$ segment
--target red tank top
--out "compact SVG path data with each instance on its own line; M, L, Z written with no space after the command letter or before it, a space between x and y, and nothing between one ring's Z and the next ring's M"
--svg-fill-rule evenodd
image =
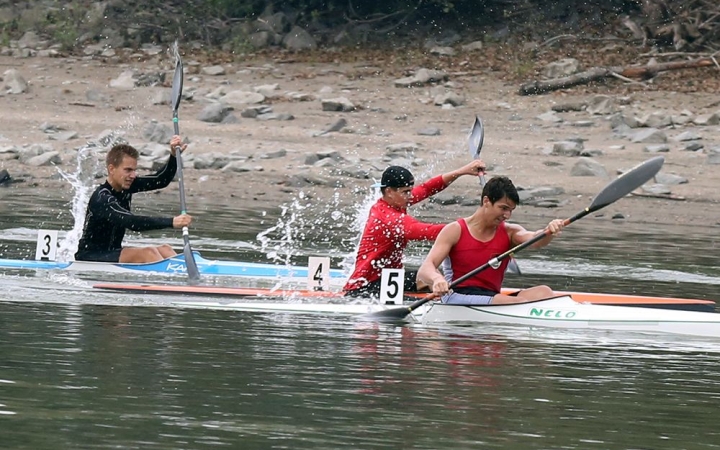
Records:
M465 218L458 220L461 229L461 234L458 242L454 245L449 254L453 276L453 281L461 277L486 263L491 259L505 252L511 248L511 243L504 222L499 225L492 239L485 242L475 239L470 233ZM462 282L458 287L477 287L500 293L506 268L511 258L506 258L501 263L499 268L495 269L491 267Z

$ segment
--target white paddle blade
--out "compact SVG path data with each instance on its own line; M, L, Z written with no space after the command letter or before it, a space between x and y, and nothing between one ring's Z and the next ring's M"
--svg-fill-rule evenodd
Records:
M468 145L470 154L473 159L477 159L479 157L482 147L484 139L484 127L481 119L477 115L468 139Z
M183 88L183 66L177 41L175 41L171 48L172 53L176 63L175 68L172 86L172 108L175 113L178 110Z

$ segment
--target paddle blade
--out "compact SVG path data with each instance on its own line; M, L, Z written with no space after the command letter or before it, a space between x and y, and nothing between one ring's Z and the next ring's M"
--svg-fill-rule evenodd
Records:
M476 116L471 132L468 139L469 153L473 159L477 159L479 156L483 145L484 139L484 127L482 121L479 116Z
M406 318L413 310L408 307L400 307L396 308L393 308L366 314L361 318L375 321L390 322L400 321Z
M506 273L516 274L518 275L522 275L522 273L519 266L516 261L515 258L510 258L508 265L506 269Z
M473 126L468 139L469 152L473 159L478 159L484 142L484 128L482 120L479 116L476 116ZM486 184L484 175L480 174L479 182L482 189Z
M657 156L646 161L619 176L619 177L609 184L600 192L596 195L587 211L592 212L600 209L614 202L630 193L644 184L655 176L660 171L665 159L661 156Z
M406 317L421 306L430 301L438 298L436 294L431 293L409 305L388 309L367 314L363 317L373 320L388 321L396 321L404 319Z
M200 280L200 274L190 245L189 238L187 234L187 228L184 228L184 244L183 253L186 265L189 283L192 284L198 284Z
M173 45L171 50L175 59L176 63L172 86L172 105L173 111L177 112L182 95L183 83L183 69L182 60L179 53L179 51L177 40Z

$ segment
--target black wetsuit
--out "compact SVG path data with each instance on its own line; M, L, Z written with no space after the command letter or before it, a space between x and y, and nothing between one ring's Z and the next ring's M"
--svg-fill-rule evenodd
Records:
M84 228L75 256L76 260L89 261L118 262L122 248L122 243L126 229L140 231L169 228L173 228L173 218L140 216L132 214L131 209L132 194L139 192L161 189L169 185L177 172L177 159L171 155L165 166L153 175L137 177L127 190L120 192L114 191L107 181L96 189L90 198L86 213Z

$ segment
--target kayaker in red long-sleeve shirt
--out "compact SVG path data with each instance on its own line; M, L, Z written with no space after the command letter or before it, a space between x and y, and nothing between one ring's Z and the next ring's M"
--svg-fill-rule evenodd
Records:
M485 173L485 164L480 160L475 160L456 170L437 176L418 186L414 186L414 177L408 169L398 166L390 166L383 173L380 184L382 196L371 208L361 240L356 258L354 271L343 288L347 295L357 297L379 296L382 268L402 268L403 252L410 240L434 240L446 224L436 224L422 222L407 214L407 207L417 203L443 190L459 177L465 175L479 176ZM416 271L407 271L405 278L405 291L417 291Z

